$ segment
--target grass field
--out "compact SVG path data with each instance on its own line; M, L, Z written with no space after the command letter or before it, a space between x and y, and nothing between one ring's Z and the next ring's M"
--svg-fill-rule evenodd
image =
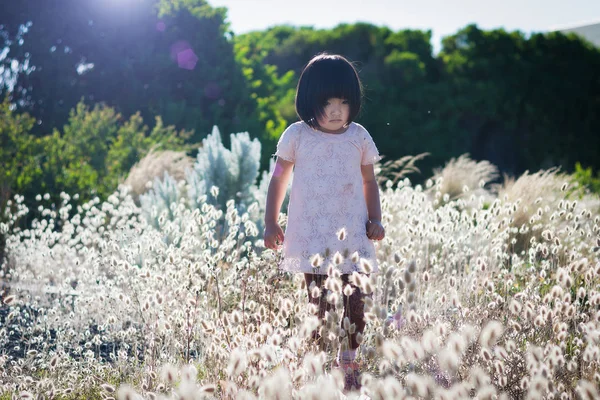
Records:
M273 398L340 399L343 375L332 366L335 354L354 327L341 319L342 285L334 266L328 269L331 292L327 299L338 307L321 326L308 302L302 277L282 273L276 268L279 254L263 249L255 221L237 212L232 201L226 211L207 205L193 211L178 203L160 218L160 229L153 228L144 219L138 205L123 189L104 202L94 201L74 210L68 195L56 210L39 198L41 217L27 230L11 229L7 238L8 259L2 269L3 295L0 313L0 398L120 399ZM357 274L354 282L373 297L365 303L367 322L358 358L362 365L362 395L373 399L404 398L459 399L463 398L598 399L600 376L600 198L572 190L566 175L551 171L527 174L492 189L449 168L421 188L406 179L393 188L384 184L381 193L386 238L377 245L380 274ZM19 197L12 203L14 220L28 215ZM326 341L318 347L310 336L317 327Z

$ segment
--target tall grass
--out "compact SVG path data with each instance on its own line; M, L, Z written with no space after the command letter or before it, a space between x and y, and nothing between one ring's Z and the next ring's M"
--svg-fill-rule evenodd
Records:
M1 278L10 286L0 309L0 394L55 398L86 395L93 388L101 398L184 398L280 398L336 399L342 397L343 375L334 366L335 353L353 327L341 316L342 286L335 266L328 268L330 293L326 298L338 307L320 324L315 307L308 304L303 278L278 271L279 254L263 248L258 229L247 212L241 213L231 200L224 209L206 203L193 210L176 203L171 206L172 218L159 217L157 227L149 223L125 186L104 202L92 201L69 214L70 198L67 194L57 210L38 197L42 217L27 230L12 229L7 237L8 259ZM374 399L401 398L461 399L466 398L597 398L600 379L600 252L600 199L592 196L573 201L564 187L565 176L555 171L539 171L488 189L478 181L494 174L489 165L475 178L450 165L424 188L404 179L381 190L382 210L388 237L377 244L380 274L353 276L354 283L374 296L365 302L367 328L361 337L362 393ZM316 328L326 340L318 347L311 337Z

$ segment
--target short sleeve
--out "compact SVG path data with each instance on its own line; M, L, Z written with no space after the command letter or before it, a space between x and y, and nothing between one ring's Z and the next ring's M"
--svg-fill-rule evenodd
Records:
M373 164L381 159L379 152L370 134L365 130L363 130L362 147L362 155L361 164L366 165Z
M280 138L277 145L277 149L275 155L287 161L291 162L295 162L296 156L297 141L298 141L297 129L293 124L288 127L283 133Z

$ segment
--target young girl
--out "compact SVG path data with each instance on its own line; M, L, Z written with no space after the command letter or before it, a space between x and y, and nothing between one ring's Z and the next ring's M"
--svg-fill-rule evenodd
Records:
M304 69L298 82L295 104L300 121L289 126L282 135L277 146L275 168L269 185L266 208L264 240L266 247L275 250L283 246L283 259L280 265L281 270L304 273L310 301L319 306L319 315L321 319L332 306L325 299L326 291L323 287L329 266L333 265L340 271L344 289L351 281L348 277L355 272L374 272L378 270L373 240L382 240L385 234L381 221L379 191L374 172L374 163L380 159L377 149L368 131L354 121L361 107L362 88L357 72L348 60L338 55L321 54L311 59ZM349 349L338 352L338 363L346 373L346 389L358 388L357 366L354 360L358 346L356 335L365 329L363 295L357 286L351 285L352 293L348 296L349 290L344 290L344 314L356 328L353 334L349 334ZM294 174L288 209L288 218L285 236L277 221L292 170ZM315 285L320 289L315 298Z

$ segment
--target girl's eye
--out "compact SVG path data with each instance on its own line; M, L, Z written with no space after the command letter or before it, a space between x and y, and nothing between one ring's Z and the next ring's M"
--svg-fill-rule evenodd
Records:
M343 99L342 104L349 104L349 101L348 100L344 100Z

